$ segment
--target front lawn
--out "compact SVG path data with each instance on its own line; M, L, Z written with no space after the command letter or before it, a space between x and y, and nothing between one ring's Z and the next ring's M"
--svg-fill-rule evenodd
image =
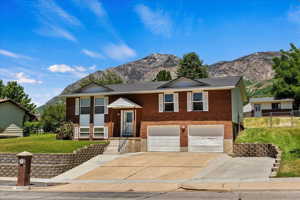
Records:
M33 135L28 137L16 138L4 139L0 139L0 152L4 152L17 153L21 152L26 151L33 153L70 153L77 149L81 148L87 145L97 143L105 143L105 141L84 141L62 140L56 140L55 134L42 134L40 135Z
M249 128L240 133L236 141L238 143L271 143L277 145L283 152L282 156L282 160L280 168L278 175L280 177L300 177L300 128Z

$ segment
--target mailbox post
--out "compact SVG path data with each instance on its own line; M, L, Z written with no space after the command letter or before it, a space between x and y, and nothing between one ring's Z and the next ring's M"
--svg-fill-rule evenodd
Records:
M30 185L30 178L31 166L32 154L28 152L24 152L17 154L18 162L18 173L17 182L17 186L26 186Z

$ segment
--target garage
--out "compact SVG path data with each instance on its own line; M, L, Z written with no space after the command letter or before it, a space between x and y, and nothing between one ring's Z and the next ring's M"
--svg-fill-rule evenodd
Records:
M180 126L174 125L172 126L166 125L164 126L148 126L148 140L147 138L148 151L152 151L169 152L173 151L178 152L180 151Z
M224 132L224 126L222 125L192 125L188 126L188 151L191 152L223 152Z

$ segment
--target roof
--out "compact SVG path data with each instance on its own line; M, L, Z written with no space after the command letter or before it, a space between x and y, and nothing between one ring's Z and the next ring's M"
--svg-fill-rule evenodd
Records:
M148 82L129 83L121 84L113 84L103 85L107 88L112 89L109 91L102 92L106 94L131 93L147 92L160 91L169 89L171 88L161 87L163 86L167 84L167 83L174 82L174 80L170 81ZM206 78L194 80L200 83L202 83L197 86L197 88L206 89L211 89L231 87L233 88L237 86L242 78L241 76L229 76L225 77ZM74 96L74 94L81 94L74 92L69 94L63 95L66 96ZM174 88L171 89L182 89L183 87L177 88L172 87ZM191 88L189 87L185 87L186 88Z
M3 103L9 102L15 105L21 109L25 111L25 113L29 115L34 118L37 118L36 115L35 115L32 113L26 108L20 104L10 99L0 99L0 104Z
M112 103L107 106L109 108L142 108L141 106L133 102L126 98L120 98L118 99Z
M295 100L290 98L282 99L277 99L274 97L262 97L260 98L250 98L249 102L252 103L257 103L272 102L281 102L285 101L292 102Z

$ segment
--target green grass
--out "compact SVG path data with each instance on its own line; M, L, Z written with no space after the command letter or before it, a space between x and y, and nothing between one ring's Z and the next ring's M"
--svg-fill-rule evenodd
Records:
M250 128L243 131L238 137L236 141L238 143L271 143L276 145L280 147L283 152L282 156L282 160L279 172L278 177L300 177L300 128ZM298 152L292 153L293 150L298 150Z
M28 137L16 138L4 139L0 139L0 152L4 152L17 153L21 152L26 151L33 153L70 153L77 149L81 148L87 145L97 143L105 143L105 141L84 141L62 140L56 140L55 134L43 134L41 135L33 135Z

